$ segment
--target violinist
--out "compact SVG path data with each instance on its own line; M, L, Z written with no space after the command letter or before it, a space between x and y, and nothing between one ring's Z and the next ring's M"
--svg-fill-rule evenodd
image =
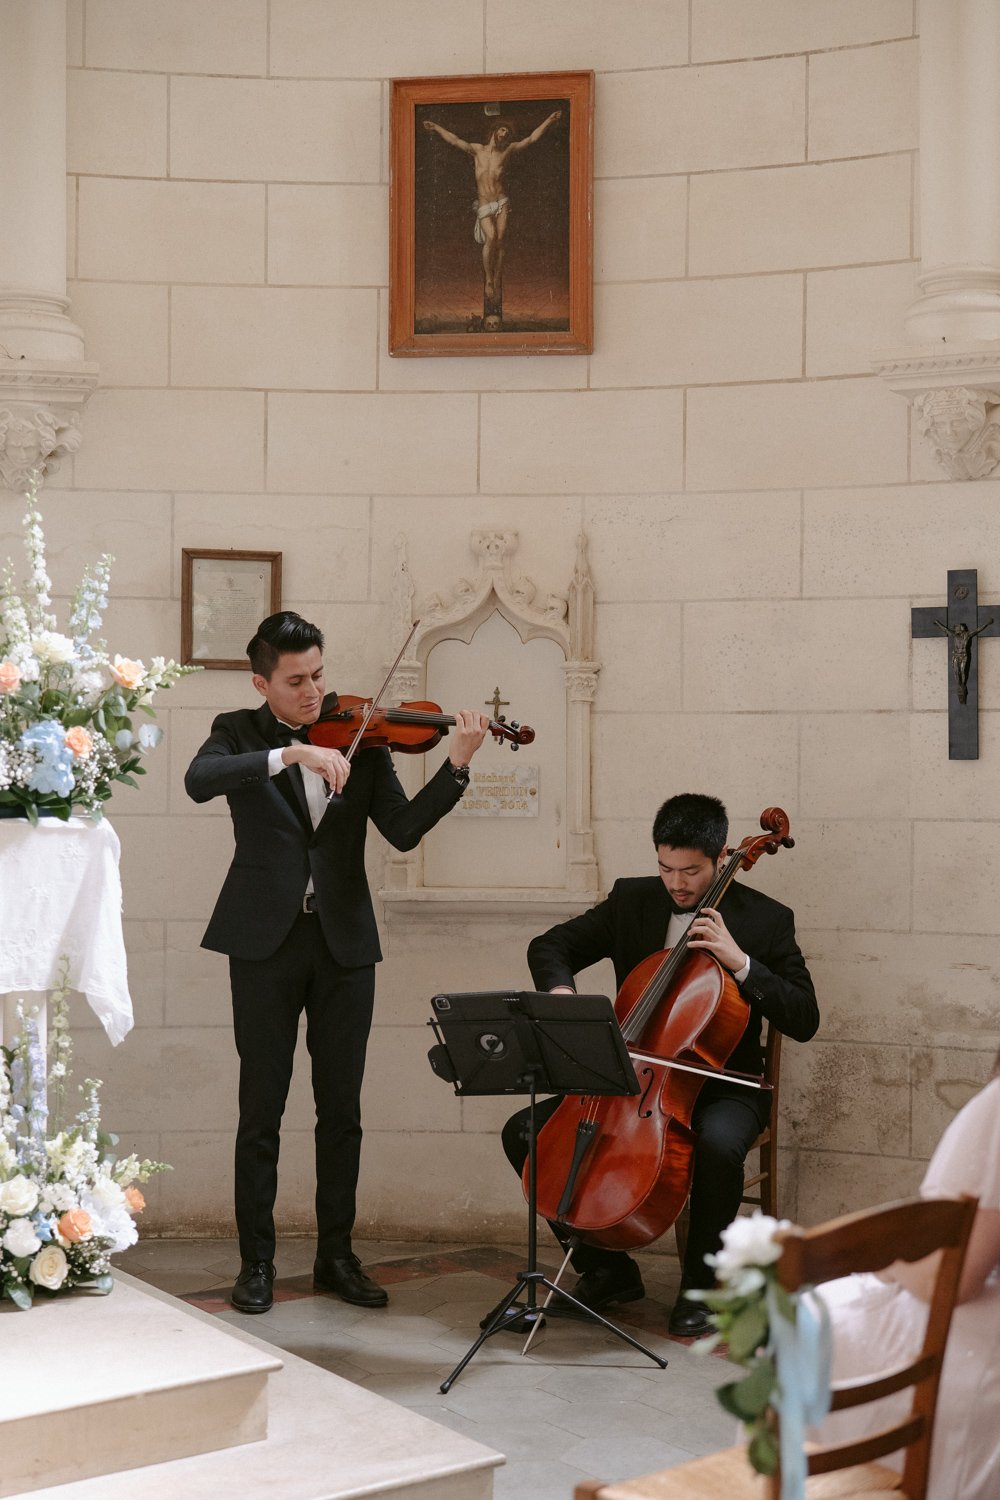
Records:
M747 885L733 881L717 908L696 910L726 861L727 813L719 799L699 794L680 794L662 804L651 830L658 863L657 876L617 880L608 898L589 911L551 929L530 943L527 960L537 989L572 993L574 975L603 959L613 960L619 988L637 964L656 952L672 947L690 926L689 946L706 950L731 973L749 1007L749 1022L726 1066L728 1070L760 1076L762 1069L761 1031L764 1018L797 1041L807 1042L817 1031L819 1017L812 980L795 938L792 910ZM722 1230L737 1216L743 1189L743 1163L752 1143L768 1121L770 1093L712 1079L700 1088L691 1123L696 1134L689 1234L678 1299L669 1320L670 1333L688 1338L711 1330L707 1307L682 1295L707 1284L704 1256L720 1247ZM579 1278L571 1293L595 1312L645 1295L639 1266L627 1253L580 1242L570 1258ZM525 1159L524 1123L527 1111L520 1111L503 1127L504 1152L520 1173ZM556 1097L535 1109L539 1129L561 1103ZM558 1238L567 1243L566 1228L552 1226ZM550 1312L570 1306L557 1302Z
M230 1300L243 1313L262 1313L271 1308L275 1245L274 1220L280 1124L291 1077L300 1014L305 1010L315 1106L317 1252L313 1284L363 1308L385 1306L388 1294L364 1272L351 1247L361 1140L360 1094L374 999L374 965L382 958L365 870L365 839L369 817L394 848L408 850L460 801L469 780L469 762L484 740L489 720L474 711L458 711L448 759L412 800L407 800L385 747L360 748L352 760L340 750L308 742L309 727L337 705L336 694L326 695L322 631L295 613L285 610L264 620L247 647L254 687L264 701L260 707L219 714L186 773L185 789L197 804L226 796L236 840L235 855L201 946L229 955L235 1039L240 1060L239 1117L235 1157L235 1210L242 1266Z

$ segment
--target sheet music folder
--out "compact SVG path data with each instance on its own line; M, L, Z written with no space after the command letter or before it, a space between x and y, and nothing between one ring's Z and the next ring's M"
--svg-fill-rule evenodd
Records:
M433 1027L442 1045L431 1050L430 1059L435 1072L452 1082L458 1095L526 1094L531 1092L596 1095L635 1095L641 1092L612 1004L608 996L511 991L442 994L432 998Z

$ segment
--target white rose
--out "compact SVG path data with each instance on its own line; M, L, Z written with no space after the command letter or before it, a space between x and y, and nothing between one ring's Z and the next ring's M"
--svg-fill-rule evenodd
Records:
M728 1280L748 1267L768 1265L780 1259L781 1247L775 1237L778 1232L791 1227L788 1220L778 1220L755 1211L753 1215L737 1217L722 1233L722 1248L712 1260L721 1279Z
M38 1286L54 1291L61 1287L68 1273L69 1267L66 1255L58 1245L49 1242L35 1257L28 1269L28 1278Z
M11 1220L3 1237L2 1244L12 1257L19 1258L30 1256L40 1249L42 1243L36 1234L31 1220L23 1217Z
M21 1217L31 1213L37 1205L39 1193L35 1183L22 1175L18 1175L0 1184L0 1209L12 1218Z
M33 652L39 661L55 665L66 664L74 659L75 649L73 641L63 634L52 631L43 631L32 637L31 644Z

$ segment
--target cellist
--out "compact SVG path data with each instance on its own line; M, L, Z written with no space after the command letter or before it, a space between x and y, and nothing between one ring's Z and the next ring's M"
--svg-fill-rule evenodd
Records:
M795 936L793 911L748 885L733 881L718 907L693 914L725 863L729 821L723 803L712 796L686 793L669 798L657 812L652 831L659 875L616 880L609 897L588 912L550 929L529 944L528 962L536 989L572 994L575 974L604 959L612 959L619 988L636 965L653 953L672 947L690 926L689 946L706 950L731 973L749 1007L749 1023L726 1069L760 1076L763 1064L761 1038L763 1018L797 1041L806 1043L818 1029L819 1015L813 984ZM714 1079L702 1085L691 1122L697 1134L690 1208L690 1227L678 1298L669 1320L669 1332L686 1338L710 1331L707 1308L683 1294L708 1284L704 1256L720 1247L722 1231L738 1213L743 1189L743 1165L750 1146L768 1121L770 1093ZM638 1264L626 1253L581 1243L573 1250L572 1263L579 1276L572 1295L596 1311L643 1297L644 1288ZM524 1128L527 1111L518 1111L503 1128L504 1151L520 1173L526 1156ZM535 1107L539 1130L561 1102L557 1096ZM553 1229L565 1243L565 1228Z

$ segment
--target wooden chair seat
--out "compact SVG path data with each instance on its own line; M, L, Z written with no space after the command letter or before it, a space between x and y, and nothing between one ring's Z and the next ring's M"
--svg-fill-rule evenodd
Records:
M575 1488L575 1500L769 1500L768 1481L750 1468L744 1447L734 1447L667 1469L626 1481L604 1484L592 1481ZM806 1500L854 1500L857 1496L869 1500L900 1500L901 1475L879 1463L811 1477L806 1484Z

